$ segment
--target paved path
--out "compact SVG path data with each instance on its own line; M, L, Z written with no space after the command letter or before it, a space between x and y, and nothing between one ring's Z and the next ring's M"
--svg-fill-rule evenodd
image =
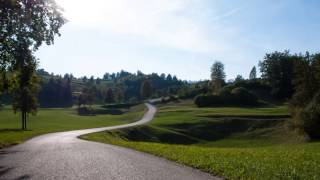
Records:
M37 179L41 180L48 179L69 180L76 179L74 180L84 179L93 180L98 179L109 180L118 179L129 180L133 179L140 180L149 180L158 179L169 180L173 179L182 180L218 179L210 175L191 168L180 165L173 162L144 153L112 145L86 141L76 138L84 134L122 128L130 127L140 125L151 121L156 112L156 108L150 104L146 104L148 111L141 120L131 124L116 126L83 130L55 133L48 134L36 137L22 144L6 149L0 151L0 179L10 180L17 179Z

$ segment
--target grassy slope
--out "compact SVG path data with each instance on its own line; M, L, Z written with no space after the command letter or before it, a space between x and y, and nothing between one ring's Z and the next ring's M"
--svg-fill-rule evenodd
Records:
M137 120L142 117L145 110L145 106L143 105L132 107L129 111L125 109L126 113L119 115L102 114L94 116L81 116L77 115L75 109L67 108L69 109L40 109L36 116L30 116L28 123L29 131L21 131L20 129L21 123L19 114L13 114L11 108L7 107L0 111L0 148L2 148L11 145L20 143L34 136L51 132L63 131L92 128L115 125L128 123Z
M276 120L276 114L280 118L288 114L287 108L283 106L272 108L197 108L190 106L190 104L181 104L177 106L169 106L161 107L157 117L147 126L110 132L95 133L83 136L85 139L114 144L128 147L160 156L188 165L195 167L210 173L231 179L320 179L320 143L299 143L296 133L286 131L284 120ZM229 115L232 117L221 117L220 115ZM251 118L261 118L257 121Z

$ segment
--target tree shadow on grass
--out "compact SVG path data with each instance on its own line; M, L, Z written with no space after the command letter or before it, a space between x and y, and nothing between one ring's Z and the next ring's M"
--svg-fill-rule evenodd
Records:
M175 132L169 131L164 129L160 129L155 127L147 126L141 126L143 127L138 127L127 129L119 130L115 133L119 136L124 139L132 141L141 142L154 142L170 144L181 144L188 145L198 143L198 140L191 137L186 136L186 135Z
M145 126L126 129L110 132L111 135L114 135L126 140L138 142L152 142L170 144L175 144L190 145L208 141L217 141L231 136L237 134L238 137L241 133L241 137L250 138L257 138L262 137L272 129L281 125L283 125L283 121L280 121L276 119L272 120L258 120L228 117L229 118L219 118L207 120L208 119L199 120L195 122L170 124L158 126Z
M25 132L32 131L32 129L23 130L18 128L7 128L5 129L0 129L0 133L13 132Z
M164 127L181 133L195 138L207 141L214 141L226 138L234 134L239 133L244 133L256 130L257 129L267 128L276 126L283 121L275 120L259 120L259 121L247 119L227 118L222 118L212 121L206 120L200 121L202 120L192 123L181 123L166 125Z
M11 128L13 129L9 128L5 128L7 129L0 129L0 133L3 132L21 132L26 131L21 129L15 128Z
M78 110L78 114L82 116L87 116L104 115L121 115L125 113L126 112L120 109L95 109L83 108L79 108Z

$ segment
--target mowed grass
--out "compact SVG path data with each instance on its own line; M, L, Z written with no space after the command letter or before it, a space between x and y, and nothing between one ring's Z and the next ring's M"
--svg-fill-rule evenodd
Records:
M159 156L187 165L191 166L221 177L229 179L320 179L320 143L316 142L310 143L305 143L301 141L301 137L296 133L289 130L286 125L286 120L289 119L287 106L282 106L263 108L197 108L188 103L181 103L161 107L154 121L145 126L122 130L117 130L109 132L96 133L82 136L84 139L113 144L127 147Z
M120 115L102 114L97 115L93 116L79 116L76 111L77 110L72 108L68 108L62 109L63 108L40 109L39 110L36 116L29 115L28 122L28 130L24 131L20 130L21 126L20 113L14 114L11 108L7 106L0 111L0 148L1 148L20 143L28 139L37 135L53 132L73 130L82 129L92 128L116 125L129 123L140 119L143 115L146 109L145 105L139 105L129 108L131 109L121 109L124 113ZM94 108L101 108L99 105Z

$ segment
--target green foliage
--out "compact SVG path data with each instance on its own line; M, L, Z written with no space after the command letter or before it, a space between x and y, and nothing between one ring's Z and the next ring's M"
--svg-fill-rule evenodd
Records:
M295 93L292 98L290 102L291 110L294 117L292 123L297 130L302 130L306 132L311 138L320 138L319 128L320 124L319 117L320 119L320 108L319 110L320 100L319 96L320 92L320 87L319 74L320 70L319 66L320 62L319 54L311 55L307 53L303 56L301 56L301 59L295 61L295 67L294 71L295 75L293 80L295 88Z
M41 107L71 107L73 104L72 87L72 81L71 77L67 76L66 75L63 79L61 76L57 77L48 76L51 77L47 80L42 75L41 80L41 89L39 93L39 102Z
M242 75L237 75L235 79L235 82L239 82L244 81L244 77L243 79Z
M249 79L252 80L258 79L257 78L257 71L255 65L251 70L249 75Z
M147 99L151 97L152 95L153 90L152 87L151 82L149 80L145 80L142 84L141 87L141 95L142 99Z
M292 83L293 75L293 65L295 60L300 58L296 55L293 55L289 54L289 51L279 52L275 52L268 54L266 54L263 61L259 62L260 69L261 73L261 77L271 86L271 94L278 98L286 99L291 97L293 92L293 87Z
M225 82L225 78L226 76L224 70L224 64L221 62L217 61L212 65L211 70L211 81L214 93L219 93L219 92L224 84Z
M105 103L114 103L115 102L115 98L113 92L111 88L110 87L107 91L105 99Z
M195 98L194 102L198 107L202 107L217 106L223 106L225 103L222 98L221 96L217 95L199 95Z
M305 107L301 114L301 117L303 121L303 127L305 131L305 132L309 134L311 138L320 138L320 131L319 133L320 125L320 93L316 94L318 95L315 95L308 105Z
M33 54L41 45L44 41L48 45L52 44L54 40L54 36L59 33L59 29L65 22L59 9L54 0L42 0L36 1L14 0L16 1L0 0L0 15L1 19L0 24L1 28L0 35L1 39L0 54L0 63L2 71L7 71L12 72L10 88L14 98L13 107L14 111L22 111L22 129L26 129L27 112L35 112L37 107L36 102L36 95L38 86L38 82L35 74L37 62Z
M231 97L229 99L229 103L239 105L250 105L255 106L253 105L258 105L258 99L255 95L250 92L245 88L241 87L237 87L239 88L234 88L231 92Z
M227 106L252 106L259 105L258 99L255 95L250 92L245 88L241 87L234 88L234 89L230 88L228 88L233 86L229 86L229 87L223 88L220 93L219 95L199 95L195 98L194 102L198 107L202 107Z
M208 81L201 81L191 84L186 84L182 86L181 87L178 92L178 97L182 99L192 99L198 95L200 94L204 94L208 93L209 89L208 85Z
M129 103L119 103L113 104L103 105L104 108L130 108L134 106L136 106L140 103L136 102L133 102Z
M29 113L36 113L37 107L37 99L36 99L39 87L39 80L35 73L36 65L37 67L37 62L31 57L29 58L32 58L21 65L23 67L19 67L15 70L10 78L10 91L13 95L13 109L15 112L19 111Z

